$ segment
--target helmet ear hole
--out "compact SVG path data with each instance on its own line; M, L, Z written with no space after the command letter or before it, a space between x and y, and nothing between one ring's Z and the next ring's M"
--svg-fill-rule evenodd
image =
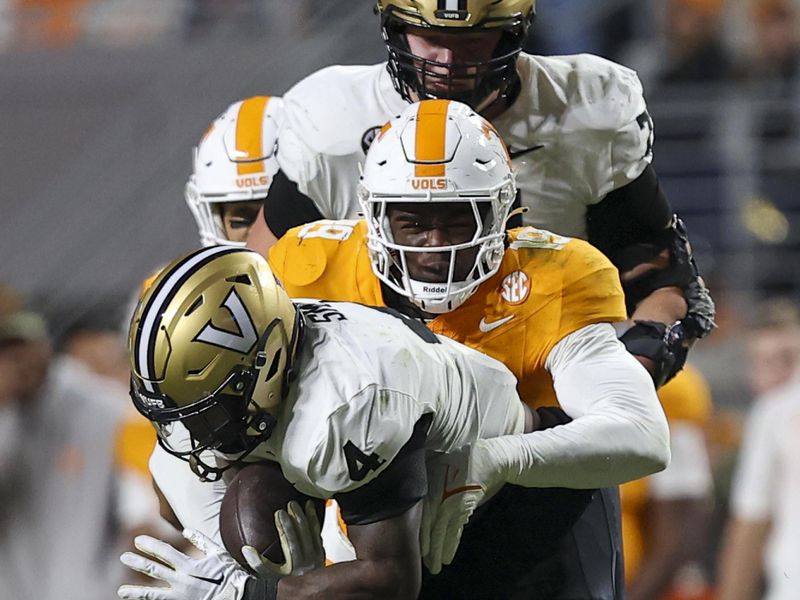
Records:
M275 354L266 376L263 380L267 381L273 378L278 371L279 366L281 361L282 354L282 350L278 350Z

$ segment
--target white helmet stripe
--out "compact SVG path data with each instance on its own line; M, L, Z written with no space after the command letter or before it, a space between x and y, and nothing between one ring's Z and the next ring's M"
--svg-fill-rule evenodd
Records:
M151 393L155 392L153 365L154 348L158 330L158 324L165 309L184 280L198 265L216 256L224 254L243 250L236 248L221 246L205 248L188 256L171 271L159 284L159 289L153 294L149 303L143 310L140 319L139 330L134 350L137 370L147 391Z

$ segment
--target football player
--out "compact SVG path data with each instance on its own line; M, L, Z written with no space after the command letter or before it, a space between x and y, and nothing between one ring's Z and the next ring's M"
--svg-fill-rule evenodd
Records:
M225 552L194 532L186 534L205 554L193 559L152 538L137 538L137 547L152 558L126 552L124 564L168 583L170 587L122 586L120 598L207 600L224 597L240 600L320 597L410 598L443 596L422 584L420 551L436 561L433 571L454 558L464 528L458 563L430 582L448 581L448 592L460 598L509 597L517 579L553 551L553 545L585 507L595 488L663 469L669 455L666 422L647 374L616 339L609 323L594 325L550 353L569 377L577 366L598 390L588 401L584 384L572 387L563 405L584 416L542 431L544 412L533 412L520 402L514 377L500 362L442 336L396 311L357 304L316 302L293 304L261 256L245 249L214 247L193 252L165 268L142 299L130 327L132 397L136 407L156 425L163 447L187 459L195 470L215 473L241 461L274 460L297 490L314 497L338 499L358 559L320 569L319 534L312 511L291 510L307 547L289 555L292 564L313 546L317 557L285 578L248 550L244 552L259 576L250 575ZM504 178L490 196L469 199L468 205L485 216L486 231L494 246L513 194L513 179L497 137L478 157L490 173L483 179ZM594 417L609 425L600 445L581 437ZM612 278L607 303L621 304L618 283ZM601 254L585 246L603 269L613 271ZM465 526L476 507L484 509L473 525ZM500 262L492 259L484 276L492 277ZM191 445L184 447L179 428L189 431ZM602 356L602 368L586 354ZM502 561L490 553L504 549Z
M270 263L291 297L315 297L390 306L424 319L432 330L472 346L504 362L518 377L520 394L531 406L562 404L571 396L582 396L588 403L614 401L614 394L606 398L588 369L591 363L605 372L604 352L587 343L600 323L602 332L626 318L616 268L589 244L529 227L511 231L507 239L503 228L515 196L506 147L490 124L459 102L428 100L409 106L379 132L368 154L359 191L365 222L318 222L291 231L270 251ZM617 490L605 490L598 495L570 536L553 568L563 569L563 597L614 598L623 590ZM623 433L606 429L603 418L565 409L576 420L568 427L582 429L576 436L591 446ZM573 343L580 347L577 373L563 372L555 350ZM488 231L485 219L491 216L495 229ZM627 424L635 431L635 417Z
M264 205L265 222L256 222L253 237L263 249L261 230L268 224L280 237L287 209L303 213L294 224L307 223L309 212L328 219L355 218L360 210L356 187L359 163L383 124L413 101L430 98L453 99L467 103L491 121L508 146L518 181L520 203L530 209L524 216L525 224L588 240L603 251L620 270L633 323L621 339L648 369L658 386L670 378L684 365L689 340L704 336L713 327L714 305L694 266L683 225L676 219L652 167L653 125L646 106L640 81L633 71L599 57L586 54L554 57L532 56L520 51L535 20L536 0L377 0L376 4L389 61L371 66L332 66L306 77L285 95L285 118L279 133L281 171Z
M193 151L193 170L185 186L185 200L197 224L201 244L206 247L218 245L244 246L244 241L257 216L278 168L275 152L278 129L282 113L282 101L280 97L254 96L231 104L212 122ZM213 486L193 480L180 489L164 487L169 495L165 498L159 486L160 478L169 479L177 467L158 453L151 457L150 468L154 475L163 517L180 530L182 522L189 522L213 539L220 540L216 515L205 515L185 499L205 494L205 488ZM159 273L160 267L143 282L131 299L128 314L132 315L137 302ZM274 242L276 238L268 231L262 233L261 239Z
M275 154L277 134L282 112L282 99L277 97L255 96L233 103L212 123L194 151L193 169L185 188L185 200L197 224L201 242L205 246L224 244L243 246L249 231L256 219L278 168ZM277 239L270 232L266 232L271 243Z
M193 151L193 170L185 186L184 198L196 222L202 246L223 245L244 246L248 235L256 220L278 169L276 154L277 134L282 114L282 98L256 95L234 103L213 121ZM259 239L268 246L278 239L267 229L260 227ZM136 301L157 275L158 270L144 281L136 296Z
M271 250L270 262L291 296L354 301L399 309L424 319L434 331L463 342L503 361L517 376L522 397L534 407L559 404L576 420L562 428L565 436L553 438L549 451L577 457L583 452L617 458L602 467L624 479L628 468L617 444L646 447L654 441L643 436L639 418L650 418L632 406L622 389L644 385L642 395L653 391L620 355L611 324L625 318L623 296L614 266L588 244L531 228L516 230L507 241L503 231L516 191L505 146L489 124L462 104L446 101L426 101L410 107L383 129L369 155L361 190L366 222L319 222L292 231ZM599 494L567 541L566 559L553 561L552 568L580 572L566 578L565 593L584 598L611 598L623 584L613 565L620 566L618 522L605 509L614 502L613 494ZM533 485L570 485L581 477L559 466L556 473L542 464L536 472L543 478ZM587 557L600 553L602 564L587 564ZM442 557L426 557L435 570ZM165 485L181 486L177 479L165 479ZM458 238L447 244L441 235Z

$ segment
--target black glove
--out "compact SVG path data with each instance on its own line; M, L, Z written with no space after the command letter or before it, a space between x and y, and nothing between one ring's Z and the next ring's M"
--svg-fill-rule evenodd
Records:
M631 354L647 357L655 363L655 370L651 374L657 389L671 379L683 368L687 358L689 336L683 320L668 326L662 323L651 321L635 321L635 323L620 339Z

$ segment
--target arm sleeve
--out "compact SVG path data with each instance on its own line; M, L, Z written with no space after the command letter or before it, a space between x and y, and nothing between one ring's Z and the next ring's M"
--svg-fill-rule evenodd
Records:
M663 190L653 167L648 165L639 177L633 181L612 191L600 203L587 207L587 232L590 243L599 249L624 271L633 266L626 261L622 251L634 245L650 243L659 248L664 247L664 234L671 222L673 210ZM650 256L642 256L643 261Z
M731 494L731 511L736 517L753 520L761 520L770 518L776 481L776 434L774 428L776 420L766 401L761 400L751 410L734 478Z
M156 483L183 527L189 527L199 530L218 544L222 544L219 529L219 509L227 486L222 480L214 482L202 482L191 470L187 463L167 453L160 445L156 445L148 463L154 482Z
M546 364L553 377L556 394L560 405L574 421L548 430L485 440L506 469L508 482L527 487L600 488L612 486L648 475L665 468L669 461L669 435L666 418L660 405L651 379L645 370L624 348L615 336L613 327L606 322L585 327L565 337L550 352Z

